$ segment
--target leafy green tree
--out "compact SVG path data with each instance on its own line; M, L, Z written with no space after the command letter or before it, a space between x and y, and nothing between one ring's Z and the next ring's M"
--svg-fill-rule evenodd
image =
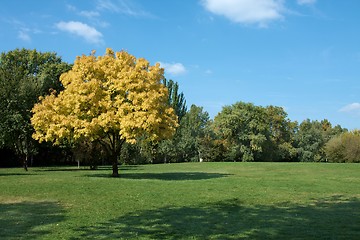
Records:
M293 146L294 135L296 130L297 123L289 120L286 113L283 108L274 106L262 107L249 103L239 102L229 106L224 107L222 111L215 117L213 126L214 132L223 140L223 145L226 150L224 156L226 161L293 161L296 156L296 150Z
M230 106L225 106L222 110L214 119L214 127L217 134L218 134L229 143L227 154L230 158L229 160L238 161L255 161L256 157L262 150L262 146L266 138L264 133L265 127L261 108L249 103L238 102Z
M206 128L208 127L210 119L209 114L201 107L195 106L197 105L192 105L190 109L186 114L182 120L181 123L180 133L181 135L180 143L179 144L184 151L186 155L184 159L188 161L199 161L201 156L200 157L199 143L200 139L204 137L206 132Z
M335 136L328 141L325 146L326 157L328 162L339 162L356 163L360 163L360 131L353 131L351 132L346 132L339 135Z
M263 148L262 157L263 161L294 161L297 155L297 151L293 145L294 143L295 131L296 133L298 122L293 122L287 118L287 114L282 107L269 106L264 109L267 121L266 136L267 140Z
M213 130L214 125L212 121L211 122L210 120L208 125L205 129L203 138L202 136L198 141L199 145L199 155L200 161L211 162L222 162L226 160L226 151L228 144L227 140L226 139L222 139L219 135L215 133L214 128Z
M346 132L347 130L342 128L338 125L333 128L331 124L327 119L320 121L312 121L307 119L300 124L295 136L295 145L297 149L298 153L298 160L302 162L322 162L326 160L325 148L325 144L333 137L343 132Z
M149 62L142 58L138 59L124 51L114 53L111 49L107 49L105 55L97 57L93 53L88 56L77 57L73 67L70 71L61 75L61 82L65 89L58 94L53 94L43 98L40 103L35 105L33 109L34 114L31 120L36 132L33 136L36 140L52 142L56 144L66 141L77 143L82 142L99 142L108 154L113 166L113 176L118 177L118 160L124 142L135 143L141 137L154 142L167 138L172 137L178 124L174 109L168 105L168 90L161 81L163 77L163 70L160 65L150 66Z
M267 106L269 107L256 106L251 103L238 102L230 106L225 106L221 112L214 119L214 132L219 135L221 139L227 140L223 143L226 148L225 158L229 161L287 161L291 160L295 157L296 152L292 144L296 127L296 123L291 122L287 117L286 113L281 107Z
M37 144L31 137L34 131L30 121L32 115L31 110L39 97L49 94L49 90L60 90L62 86L59 80L60 75L70 69L70 65L64 62L54 53L47 52L43 53L35 50L19 49L0 54L0 107L1 111L0 124L0 147L13 150L18 156L24 159L24 166L27 170L27 159L37 152Z
M205 133L205 129L209 121L209 117L208 113L203 111L203 108L195 105L192 105L189 110L184 116L180 122L180 125L176 132L173 139L167 140L160 143L159 148L159 154L161 159L164 159L164 162L174 162L195 161L199 161L200 157L199 146L199 139L203 137Z

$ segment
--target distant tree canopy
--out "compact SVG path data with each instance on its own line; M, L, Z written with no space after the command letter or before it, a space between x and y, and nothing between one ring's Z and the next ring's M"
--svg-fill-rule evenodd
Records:
M35 105L33 109L34 114L31 120L35 130L34 138L40 141L50 141L57 145L64 141L77 143L85 141L98 142L106 149L113 165L113 176L118 176L118 159L123 142L135 143L140 136L151 141L157 141L164 138L171 138L178 124L174 109L168 105L168 90L161 81L163 77L163 70L159 65L151 66L148 61L142 58L138 59L124 51L114 53L111 49L107 49L105 55L97 57L94 55L77 57L73 67L69 72L63 74L60 79L65 89L58 93L54 93L42 99L41 103Z
M59 80L61 74L69 70L71 66L69 64L62 62L61 58L54 53L47 52L43 53L35 50L17 49L6 53L1 53L0 60L0 107L1 111L0 124L0 146L14 151L18 156L22 156L26 159L31 155L37 152L37 146L31 136L34 130L30 123L31 113L31 109L38 100L39 96L44 96L49 94L50 90L61 90L62 86Z
M331 123L327 120L317 121L304 120L299 126L297 122L293 122L287 118L287 114L282 107L270 106L264 107L255 105L251 103L238 102L232 105L223 107L222 111L216 116L213 122L206 130L206 134L200 139L200 151L202 156L205 161L288 161L315 162L326 161L325 144L338 135L348 131L338 126L332 127Z

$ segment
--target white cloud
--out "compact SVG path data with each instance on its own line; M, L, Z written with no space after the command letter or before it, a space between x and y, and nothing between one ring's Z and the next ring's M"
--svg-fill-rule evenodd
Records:
M166 72L172 75L180 75L186 73L187 70L186 69L182 63L169 63L159 62L161 67L165 69Z
M72 21L66 22L60 21L62 22L57 23L56 26L59 30L71 33L72 34L79 36L83 38L90 43L95 43L97 44L102 42L102 33L98 31L94 28L88 25L81 22Z
M28 31L24 30L20 30L18 33L18 38L26 42L30 42L31 40L31 38L29 34L28 35Z
M297 3L300 5L309 5L317 3L316 2L316 0L297 0Z
M203 6L209 11L215 14L224 16L232 21L237 23L248 24L257 24L262 27L266 27L269 22L276 20L282 19L283 17L282 13L286 10L284 6L284 0L201 0Z
M338 111L342 112L353 112L360 113L360 103L353 103L349 104L345 106Z

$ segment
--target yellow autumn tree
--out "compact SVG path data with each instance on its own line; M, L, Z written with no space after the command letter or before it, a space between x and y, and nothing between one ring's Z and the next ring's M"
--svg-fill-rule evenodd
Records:
M41 142L46 141L59 144L65 140L74 142L86 140L93 141L100 141L110 155L113 166L113 176L118 176L118 158L123 142L135 143L138 137L145 137L152 141L156 141L171 137L174 133L177 126L177 118L173 110L168 103L168 90L162 83L164 71L158 64L151 66L148 61L142 58L137 58L124 51L114 53L113 49L107 49L105 55L96 57L94 52L88 56L77 57L71 70L61 75L60 79L65 89L59 93L54 93L41 99L40 103L35 105L32 111L33 115L31 121L35 131L33 138Z

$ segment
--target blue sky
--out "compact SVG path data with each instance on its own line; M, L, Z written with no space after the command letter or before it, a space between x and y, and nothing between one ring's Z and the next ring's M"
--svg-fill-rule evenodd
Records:
M337 1L321 0L129 0L89 0L85 1L65 0L12 0L0 2L0 51L4 52L18 48L27 48L55 52L67 62L73 62L76 56L89 53L93 50L102 55L108 46L116 51L125 50L137 57L144 57L154 64L159 61L165 69L167 78L177 81L185 95L189 106L193 104L203 107L213 117L225 106L240 101L249 102L263 106L272 105L284 107L290 119L301 122L305 119L318 120L327 119L334 125L338 124L349 129L360 129L360 29L360 0Z

